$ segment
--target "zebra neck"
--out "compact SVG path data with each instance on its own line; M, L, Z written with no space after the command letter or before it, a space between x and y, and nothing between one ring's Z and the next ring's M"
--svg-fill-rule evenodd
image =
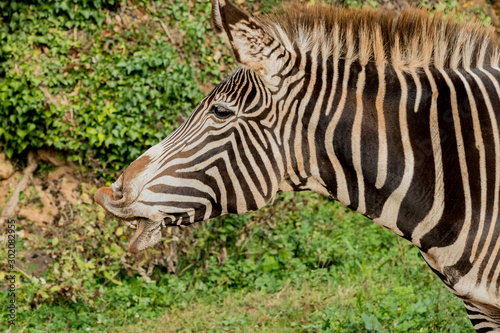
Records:
M490 86L495 93L491 81L498 85L499 72L495 69L453 70L442 70L427 68L403 72L389 66L378 66L372 62L363 67L358 63L340 61L337 66L316 66L318 71L309 77L314 83L303 84L310 90L309 102L303 113L297 112L302 131L300 144L294 143L293 147L301 147L301 159L305 161L303 171L309 176L294 184L296 190L307 189L328 194L354 210L369 217L379 224L410 240L423 249L432 247L432 234L443 228L451 228L444 240L440 240L442 246L456 241L462 227L472 222L472 215L465 212L470 195L467 184L466 160L477 159L471 167L479 175L480 158L477 154L476 141L482 126L473 124L473 117L488 117L484 87ZM498 165L495 152L498 148L491 139L486 150L490 149L491 165ZM489 132L498 133L497 118L489 123ZM476 176L477 186L480 189L481 178ZM498 102L498 93L490 104ZM445 175L444 169L456 171ZM478 111L480 102L484 110Z
M304 61L303 67L310 69L311 74L301 76L302 92L294 93L289 105L298 104L298 110L294 122L298 128L290 138L290 163L292 167L291 187L295 190L311 190L329 195L351 208L372 218L380 217L382 205L403 181L403 177L408 170L405 166L410 161L406 161L399 115L401 106L407 104L408 94L403 94L405 80L392 67L376 66L373 62L363 66L358 62L324 60L320 57L314 60Z

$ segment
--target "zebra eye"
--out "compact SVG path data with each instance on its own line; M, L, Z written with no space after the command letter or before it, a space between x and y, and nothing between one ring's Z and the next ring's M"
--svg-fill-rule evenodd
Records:
M219 106L215 106L217 105L213 106L209 113L214 114L217 118L222 119L226 119L235 114L233 112Z

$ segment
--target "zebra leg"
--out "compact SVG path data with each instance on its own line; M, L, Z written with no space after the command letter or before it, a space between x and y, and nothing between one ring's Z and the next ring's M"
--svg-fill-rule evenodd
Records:
M480 304L474 304L468 301L464 300L464 304L466 308L469 318L477 333L500 333L500 309L496 307L490 305Z

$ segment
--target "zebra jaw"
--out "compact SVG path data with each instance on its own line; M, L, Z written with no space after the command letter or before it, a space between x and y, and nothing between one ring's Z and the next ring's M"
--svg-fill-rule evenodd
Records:
M134 234L130 240L128 247L129 252L134 254L153 246L161 240L161 229L165 226L163 221L157 222L144 218L139 218L131 222L126 222L127 225L136 230Z
M152 247L160 241L162 235L161 230L164 228L173 226L182 227L186 227L186 225L181 224L182 220L180 218L177 223L172 223L166 224L164 219L158 222L146 218L138 217L137 219L130 221L124 220L125 225L130 228L136 230L134 234L130 240L128 248L129 252L134 254L142 251L150 247Z

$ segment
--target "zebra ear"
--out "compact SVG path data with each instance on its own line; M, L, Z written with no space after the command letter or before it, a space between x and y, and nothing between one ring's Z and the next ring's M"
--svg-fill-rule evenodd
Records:
M282 58L286 50L279 42L265 31L254 18L244 11L238 8L228 0L212 0L212 21L215 31L221 35L232 47L236 60L240 63L258 72L265 77L272 74L280 68L276 62L278 59Z

